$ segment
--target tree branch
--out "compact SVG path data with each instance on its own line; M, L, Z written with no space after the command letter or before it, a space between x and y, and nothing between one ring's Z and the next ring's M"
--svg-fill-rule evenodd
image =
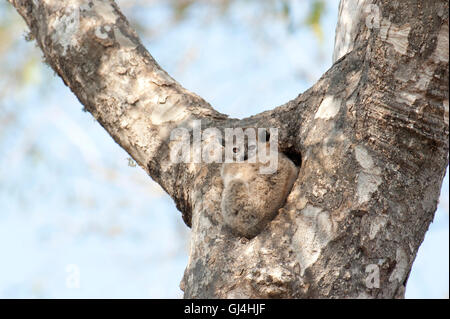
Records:
M10 2L24 18L43 53L46 61L54 69L85 107L108 132L118 144L172 196L182 211L190 211L188 199L192 177L196 175L197 167L181 168L182 164L169 162L168 144L171 130L176 127L189 126L193 120L201 120L205 123L226 119L226 116L213 110L209 104L198 96L186 90L162 69L143 46L134 31L113 1L106 0L92 1L77 0L69 1L54 1L10 0Z

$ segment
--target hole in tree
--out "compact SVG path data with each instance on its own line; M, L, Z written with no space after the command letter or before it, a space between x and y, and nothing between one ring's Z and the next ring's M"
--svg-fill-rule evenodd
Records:
M286 149L282 152L299 168L301 167L302 159L301 153L298 151L292 146L292 147Z

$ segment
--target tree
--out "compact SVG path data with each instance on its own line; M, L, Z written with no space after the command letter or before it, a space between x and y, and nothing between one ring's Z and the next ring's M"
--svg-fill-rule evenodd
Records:
M149 54L115 3L109 0L88 1L74 0L69 2L53 1L9 0L25 20L49 64L112 137L174 199L186 224L192 228L190 258L181 285L186 297L222 298L226 297L337 298L352 297L385 298L402 297L412 263L436 209L440 188L448 161L448 1L435 1L341 0L333 65L313 87L285 105L242 120L233 119L221 114L200 97L186 90L166 73ZM202 128L278 128L278 149L298 166L299 172L286 200L264 229L250 238L238 236L225 227L221 205L224 188L220 163L180 163L170 159L171 142L170 136L174 129L183 127L192 130L195 122L200 120Z

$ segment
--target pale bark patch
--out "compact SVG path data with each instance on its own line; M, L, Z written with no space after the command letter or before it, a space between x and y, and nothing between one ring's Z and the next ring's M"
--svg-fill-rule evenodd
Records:
M58 44L62 46L62 56L66 55L68 49L72 46L76 46L79 44L78 39L76 35L79 30L80 26L80 16L79 5L71 3L67 3L64 10L64 14L60 16L54 15L51 19L49 24L50 28L54 30L51 36L53 41Z
M347 82L348 86L346 88L346 96L349 97L356 89L360 81L362 72L360 69L358 72L352 73L347 76Z
M359 173L358 178L357 187L358 203L362 204L370 200L371 196L378 188L382 181L378 175L381 173L379 168L374 165L373 158L369 154L367 149L360 145L355 146L355 157L360 166L362 167L363 171Z
M340 109L341 104L341 100L337 99L333 96L329 95L324 98L319 107L315 115L315 119L321 118L322 119L330 119L336 116L338 113Z
M64 10L64 15L51 15L49 26L54 30L52 34L52 40L56 43L62 46L62 56L66 55L69 48L72 47L78 48L81 40L78 34L84 34L89 28L98 24L98 20L91 18L82 18L82 14L89 11L94 12L94 17L101 17L103 23L112 24L116 22L116 14L113 7L109 1L103 0L96 1L76 0L60 1L46 0L45 3L50 5L57 9ZM96 36L101 39L106 39L108 36L101 32L98 26L95 32Z
M154 125L160 125L167 122L171 121L178 122L182 120L188 116L189 112L183 107L178 106L174 105L165 106L163 102L159 102L159 105L155 106L152 112L151 116L151 120ZM158 98L158 101L164 101Z
M377 191L378 187L382 182L381 178L379 176L371 174L364 172L362 172L358 175L357 188L358 203L361 204L368 202L371 198L372 194Z
M411 92L399 92L397 96L395 98L397 102L408 105L413 105L416 100L423 95L417 93Z
M375 239L376 236L380 230L381 229L383 229L387 222L387 218L386 218L383 216L377 216L373 221L370 226L369 234L369 238L372 240Z
M449 125L449 100L447 99L443 101L444 113L444 121L446 125Z
M399 282L403 282L409 267L408 268L409 263L408 256L404 249L400 247L398 247L396 251L396 266L389 278L389 282L396 280Z
M432 64L427 64L423 67L423 71L419 76L419 78L415 86L415 88L416 88L421 91L425 91L433 77L436 67L436 65Z
M355 148L355 155L358 162L363 168L368 170L372 169L374 164L373 161L372 157L368 154L367 150L362 146L361 145L357 145Z
M104 40L108 38L108 33L101 30L101 26L98 26L95 30L95 35L100 39ZM105 26L105 30L108 31L110 31L110 27L109 26Z
M386 20L383 20L380 29L380 35L382 40L392 45L396 51L403 55L405 55L407 52L409 41L408 43L408 38L411 28L409 24L399 26L395 25Z
M441 28L439 33L438 36L438 40L436 49L433 55L435 63L442 62L449 62L449 28L448 24L445 23Z
M333 63L339 59L347 53L353 50L354 43L354 39L358 30L358 24L361 18L362 8L369 2L366 0L345 0L341 1L339 11L340 17L336 31L335 46L333 56Z
M117 16L113 7L110 2L110 1L106 0L102 0L98 1L90 1L89 2L88 6L92 6L92 11L95 11L99 17L102 17L105 23L109 24L111 23L115 23Z
M306 269L316 262L320 255L322 248L324 248L333 237L334 233L333 228L333 224L328 212L324 211L320 208L307 205L300 213L300 215L297 219L297 229L293 237L293 243L294 249L297 253L297 260L300 266L300 275L303 276Z

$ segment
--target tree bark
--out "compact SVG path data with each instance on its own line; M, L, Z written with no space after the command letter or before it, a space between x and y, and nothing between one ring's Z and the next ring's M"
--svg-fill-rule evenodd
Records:
M93 116L148 174L159 183L174 200L186 224L192 228L189 260L181 285L186 298L402 298L410 270L418 249L433 218L448 160L448 58L448 1L342 0L340 5L333 65L314 86L285 105L242 120L233 119L217 112L201 98L185 89L161 69L144 47L114 2L109 0L9 0L26 21L47 61ZM224 186L220 171L223 164L175 163L170 160L170 131L183 126L192 132L196 120L201 120L202 129L214 127L220 129L242 127L279 128L278 149L299 166L299 173L285 203L263 230L250 239L238 236L225 226L221 205Z

